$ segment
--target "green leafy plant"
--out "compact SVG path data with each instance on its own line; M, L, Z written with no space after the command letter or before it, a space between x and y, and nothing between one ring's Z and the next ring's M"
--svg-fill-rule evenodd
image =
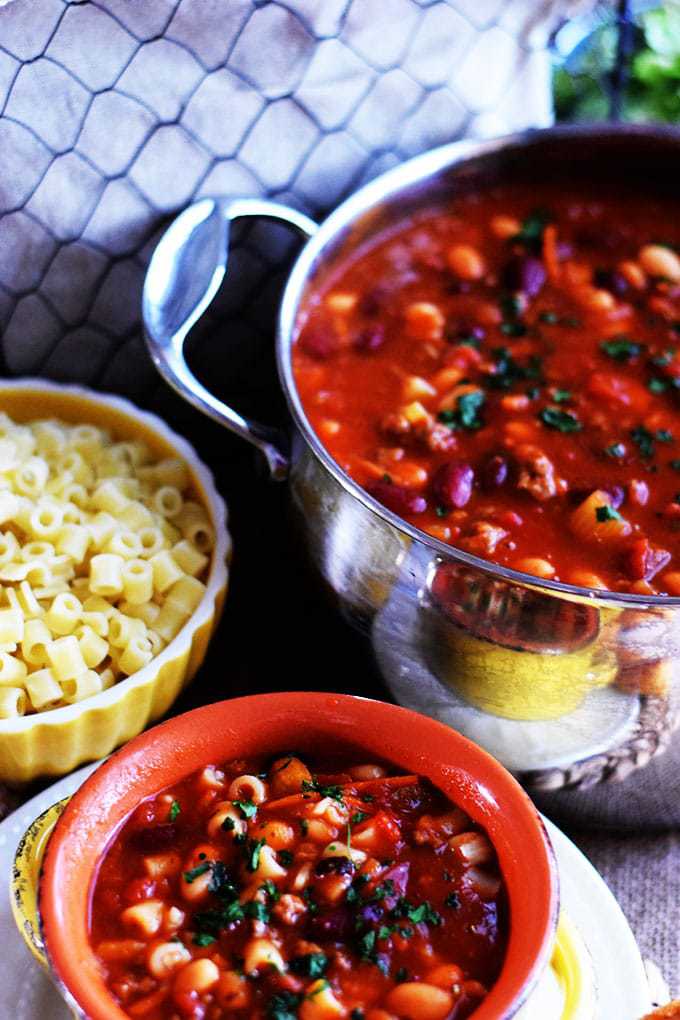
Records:
M639 14L636 20L634 46L623 104L623 116L628 120L642 122L651 120L673 123L680 121L680 0L668 0L664 4ZM592 33L562 65L555 68L553 81L555 109L558 120L572 121L606 119L609 112L608 74L615 63L617 36L614 24L604 24L596 28Z

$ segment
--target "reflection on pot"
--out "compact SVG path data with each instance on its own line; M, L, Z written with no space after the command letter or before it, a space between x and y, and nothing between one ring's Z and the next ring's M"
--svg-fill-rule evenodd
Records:
M427 591L434 612L430 614L432 667L435 673L475 707L505 718L531 720L556 718L576 709L591 688L612 683L618 670L614 654L597 640L606 611L582 602L558 600L542 592L483 575L461 564L436 561L431 572Z

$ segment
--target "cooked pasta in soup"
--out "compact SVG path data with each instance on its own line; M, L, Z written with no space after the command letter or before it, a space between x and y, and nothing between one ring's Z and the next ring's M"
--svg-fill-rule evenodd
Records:
M156 1020L226 1020L233 1017L312 1020L408 1018L412 1020L462 1020L475 1010L500 972L507 938L507 902L494 848L484 832L425 779L373 764L308 763L289 753L270 763L244 760L206 768L140 805L118 834L100 866L92 896L91 939L109 989L128 1016Z

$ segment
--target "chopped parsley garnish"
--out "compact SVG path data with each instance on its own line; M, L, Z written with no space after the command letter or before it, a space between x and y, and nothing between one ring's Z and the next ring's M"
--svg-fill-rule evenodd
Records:
M669 365L674 359L676 352L673 350L666 350L663 354L654 356L650 360L654 366L663 368Z
M512 318L516 317L520 314L521 308L520 302L518 298L515 294L505 294L500 301L500 307L505 318Z
M275 884L271 879L266 879L259 888L274 902L280 900L280 894Z
M404 966L399 967L395 974L395 982L400 983L407 981L409 976L408 970Z
M438 926L442 924L442 917L437 911L433 909L430 903L426 901L416 907L411 904L401 896L393 912L394 916L406 918L414 924L424 923Z
M553 393L552 398L556 403L560 403L565 402L571 399L572 395L571 391L564 389L555 389Z
M670 461L669 460L669 465L672 469L676 471L680 471L680 459L674 459Z
M374 962L375 943L377 937L376 932L373 930L362 935L358 940L358 948L362 959L371 960L369 961Z
M266 842L264 838L256 841L252 840L248 840L246 851L246 866L249 871L254 872L256 871L259 865L260 855L262 849Z
M269 1020L297 1020L298 1014L297 1010L302 1003L304 998L303 995L286 991L280 991L269 1000L266 1009L266 1015Z
M395 892L393 880L387 879L384 882L376 886L370 898L373 901L378 902L388 896L393 896Z
M227 816L222 823L221 828L225 831L233 831L235 828L235 824L234 819L229 816Z
M541 379L541 359L534 355L530 357L525 365L519 364L506 347L500 347L493 350L494 364L493 372L486 376L486 380L489 386L495 389L510 389L516 382Z
M515 294L505 295L501 298L500 305L503 315L503 321L500 328L503 333L508 336L517 337L523 336L527 332L526 327L523 322L519 321L519 317L521 313L521 306L519 300Z
M363 1009L357 1007L352 1010L350 1016L350 1020L365 1020L365 1014Z
M323 977L329 965L329 960L325 953L321 952L313 952L308 954L295 957L290 961L290 970L297 974L314 979Z
M365 803L372 803L375 799L374 795L366 793L362 795L361 794L359 799Z
M308 888L302 892L302 898L307 905L310 915L318 913L319 908L317 903L315 902L312 891Z
M648 430L644 426L640 425L631 430L631 437L638 447L641 456L646 459L651 458L654 454L654 446L655 440L664 443L670 443L674 442L674 436L669 430L661 429L653 433Z
M278 850L278 859L283 866L287 867L293 864L294 856L290 851L284 849Z
M631 430L630 434L632 439L638 447L642 457L647 459L652 457L654 453L654 437L652 433L647 430L644 426L640 425Z
M243 912L245 916L265 923L269 923L270 917L269 912L264 904L256 900L252 900L243 905Z
M515 320L510 321L505 321L501 323L500 330L505 335L517 338L525 335L527 331L526 326L522 322Z
M540 252L545 228L552 219L552 215L548 210L537 208L530 213L522 222L519 232L510 238L511 243L521 244L527 249L535 253Z
M223 889L235 890L225 865L220 861L216 861L211 864L211 877L209 885L209 891L215 893L221 893Z
M196 946L205 947L215 942L216 940L215 936L204 932L198 932L193 937L193 942Z
M231 803L240 811L244 819L250 819L257 813L257 807L252 800L243 800L245 801L236 800Z
M648 386L649 391L655 394L659 394L665 392L668 387L668 381L657 378L653 378L648 381L647 387Z
M453 430L460 428L471 430L479 430L484 423L478 418L478 412L484 404L486 398L483 390L473 390L458 397L455 410L446 410L439 413L439 420Z
M601 350L610 357L618 361L628 361L640 355L642 348L640 344L635 342L624 336L607 341L603 341L600 345Z
M471 336L457 337L455 343L460 346L472 347L478 349L480 346L480 341L476 336L470 335Z
M616 442L605 448L605 452L610 456L614 458L623 458L627 452L624 444L620 442Z
M551 325L559 323L559 317L556 312L551 311L547 310L540 313L539 320L543 323Z
M456 892L452 892L447 895L444 901L445 906L454 909L459 909L461 905L459 896Z
M434 508L435 510L436 516L440 518L444 518L448 516L450 512L448 508L443 506L439 505Z
M356 811L351 817L351 825L357 825L371 816L368 813L361 811Z
M309 823L307 819L300 819L299 822L300 830L302 835L307 835L309 828Z
M338 785L330 785L324 786L316 779L304 780L302 783L302 792L316 792L323 798L328 797L335 800L340 803L344 803L343 796L342 787Z
M192 884L197 878L209 871L211 867L211 862L205 861L191 869L183 873L184 880L189 884Z
M181 812L181 806L177 800L173 800L170 807L169 816L169 821L172 822L176 821L177 818Z
M597 507L595 512L597 521L601 523L613 520L621 520L621 514L615 509L609 505L605 504Z
M570 412L564 411L556 408L546 407L540 411L538 416L543 423L548 427L556 429L563 433L570 433L582 430L582 425L576 416Z

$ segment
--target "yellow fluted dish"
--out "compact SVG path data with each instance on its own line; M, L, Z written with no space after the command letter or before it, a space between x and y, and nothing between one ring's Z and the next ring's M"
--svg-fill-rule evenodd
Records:
M180 457L188 467L195 493L209 514L216 536L205 595L188 621L166 648L141 670L112 687L76 704L10 720L0 720L0 781L21 785L40 777L64 775L84 763L101 758L142 731L149 724L165 714L202 663L226 596L231 545L225 504L216 491L212 475L189 444L154 415L141 411L123 398L101 394L75 386L63 386L39 380L0 383L0 408L18 422L53 417L74 423L87 422L110 430L121 438L143 440L159 458Z

